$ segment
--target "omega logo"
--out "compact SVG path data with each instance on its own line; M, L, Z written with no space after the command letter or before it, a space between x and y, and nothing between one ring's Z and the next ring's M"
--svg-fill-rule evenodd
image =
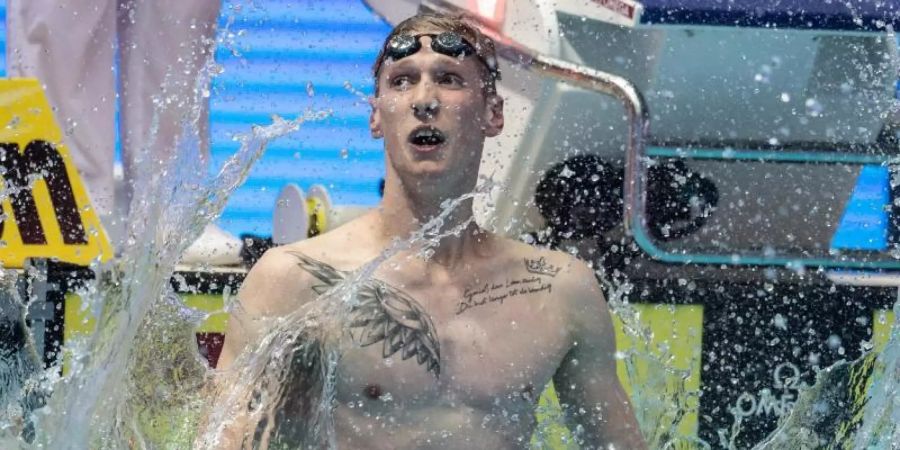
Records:
M773 381L773 388L781 391L780 395L773 393L773 389L767 388L763 388L755 394L744 392L739 396L729 410L734 417L734 425L730 431L739 430L742 422L760 416L774 416L780 418L789 414L793 408L798 395L797 391L805 385L800 379L800 369L794 364L787 361L776 366L772 373ZM721 445L728 447L734 444L729 438L728 430L718 429L718 435Z
M737 418L745 418L762 415L774 415L779 418L787 415L793 407L796 400L796 393L791 391L795 391L801 387L799 367L792 363L787 362L777 365L773 372L773 387L782 391L780 396L773 393L771 389L767 388L762 389L755 395L748 392L742 393L737 399L734 405L730 408L730 412Z

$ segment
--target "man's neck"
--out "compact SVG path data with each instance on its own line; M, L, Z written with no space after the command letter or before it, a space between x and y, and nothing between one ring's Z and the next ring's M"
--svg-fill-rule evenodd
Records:
M444 216L438 230L438 234L446 234L433 249L434 253L428 261L445 267L453 267L479 250L483 250L491 236L476 224L473 218L473 200L469 198L463 200L450 211L442 211L441 204L448 200L456 200L466 193L451 193L433 194L422 191L410 193L398 186L386 186L385 193L380 209L377 228L382 238L387 242L395 238L406 239L425 224L439 216ZM459 229L460 233L450 233Z

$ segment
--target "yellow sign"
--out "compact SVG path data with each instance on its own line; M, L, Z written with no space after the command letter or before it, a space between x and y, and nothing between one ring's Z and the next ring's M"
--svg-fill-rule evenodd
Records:
M112 257L113 252L100 222L90 204L88 196L66 147L62 142L62 134L54 119L51 108L36 79L0 79L0 171L3 183L0 197L3 216L0 221L0 264L8 268L21 268L27 258L51 258L75 264L86 265L97 258L105 261Z

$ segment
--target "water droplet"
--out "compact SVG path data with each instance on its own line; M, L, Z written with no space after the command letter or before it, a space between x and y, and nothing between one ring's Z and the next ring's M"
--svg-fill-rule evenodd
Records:
M829 348L833 350L837 350L841 347L842 341L842 339L838 336L833 334L828 337L828 338L826 342Z
M776 314L773 320L773 323L776 328L783 330L787 330L787 321L785 317L781 314L780 313Z
M824 108L818 100L814 98L808 98L805 102L806 114L812 117L817 117L821 116Z

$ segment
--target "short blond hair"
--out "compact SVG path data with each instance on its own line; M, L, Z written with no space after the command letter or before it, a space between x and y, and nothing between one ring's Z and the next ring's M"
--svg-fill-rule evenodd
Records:
M386 51L388 44L394 37L404 34L433 33L437 34L446 31L452 31L460 34L463 38L474 46L476 53L485 63L482 68L482 77L485 93L496 93L496 81L500 79L500 72L497 68L496 50L493 40L488 37L466 16L458 15L449 15L434 13L424 13L407 18L396 26L386 38L373 66L372 70L375 82L375 93L378 94L378 79L386 57ZM488 61L492 62L493 69L488 67Z

